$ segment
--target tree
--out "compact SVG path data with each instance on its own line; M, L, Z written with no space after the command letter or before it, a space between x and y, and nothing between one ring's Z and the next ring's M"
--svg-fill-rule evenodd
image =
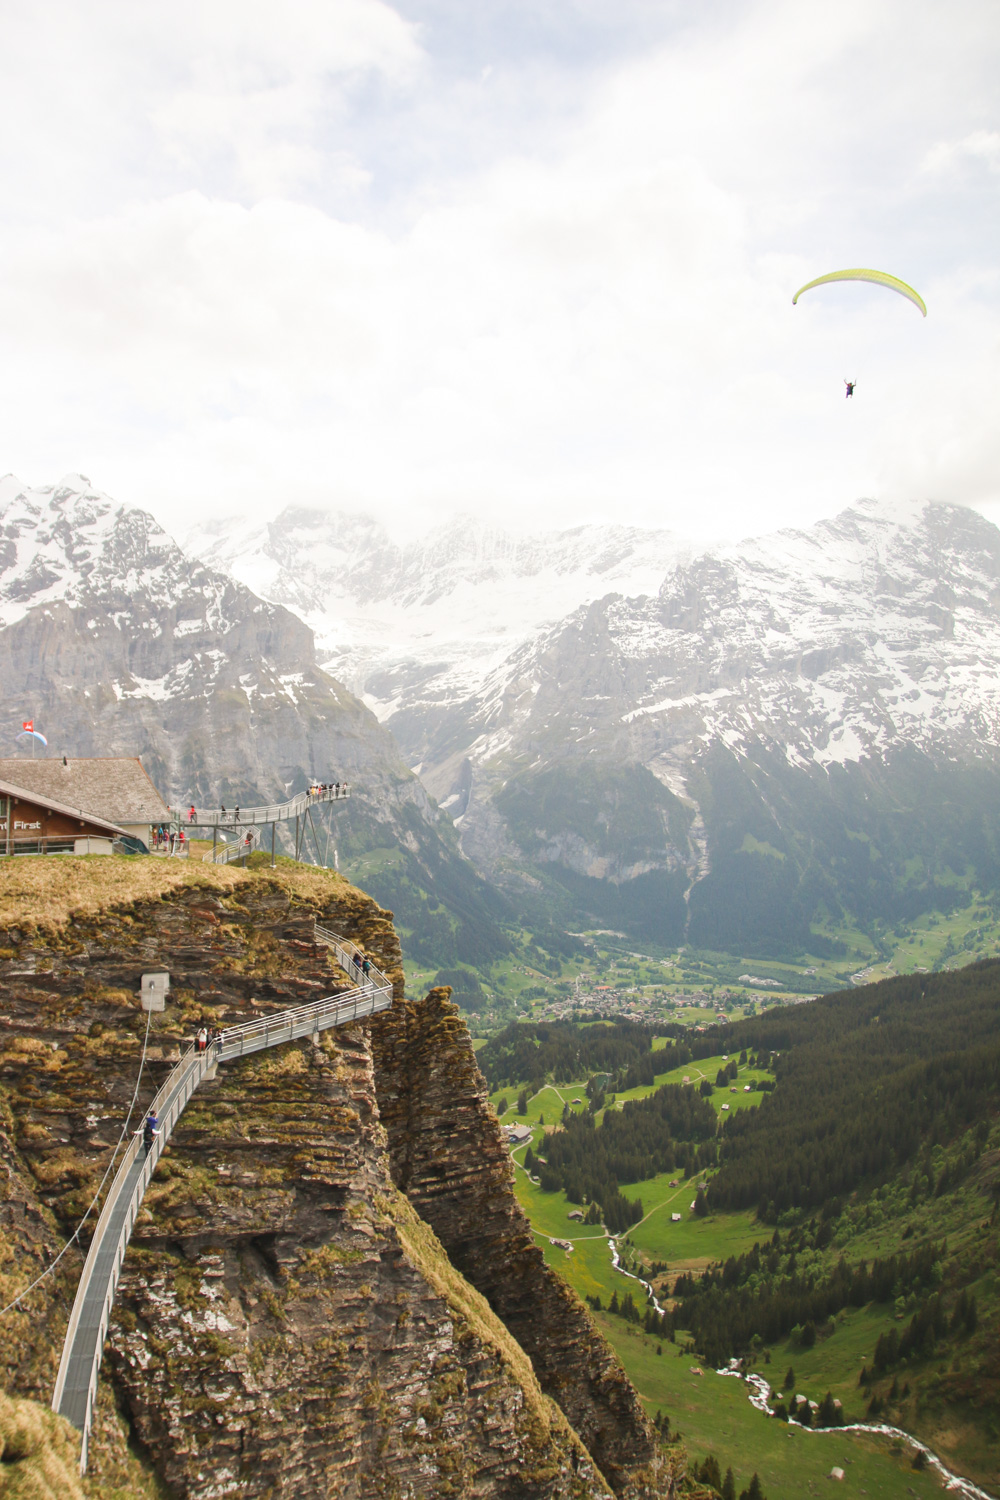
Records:
M509 1107L507 1096L502 1096L498 1101L496 1107L496 1113L498 1117L502 1117L507 1111Z
M722 1500L736 1500L735 1483L733 1472L731 1466L727 1468L722 1487Z
M520 1116L526 1115L528 1103L528 1095L526 1089L522 1089L518 1096L517 1103L517 1110Z
M722 1478L718 1462L714 1454L708 1454L702 1463L697 1476L701 1482L708 1485L718 1493L722 1490Z
M703 1191L700 1187L697 1192L693 1211L697 1217L706 1217L709 1211L708 1203Z
M699 1091L701 1097L706 1098L712 1095L713 1091L713 1087L709 1079L705 1078L700 1084Z
M790 1366L786 1373L783 1384L783 1389L789 1391L794 1389L796 1382L794 1368Z

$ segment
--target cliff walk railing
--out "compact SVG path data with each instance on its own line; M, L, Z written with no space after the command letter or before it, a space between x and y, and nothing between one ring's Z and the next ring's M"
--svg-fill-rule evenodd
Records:
M286 821L301 816L313 806L342 801L350 797L350 786L346 782L300 793L284 803L255 807L235 807L224 810L221 806L212 809L195 807L193 818L191 814L191 807L170 809L172 821L182 827L240 828Z
M158 1130L147 1152L141 1131L133 1136L114 1178L91 1241L70 1317L51 1406L82 1432L80 1474L85 1473L103 1347L126 1249L146 1190L171 1133L190 1098L205 1079L215 1077L218 1064L360 1019L388 1008L392 1001L392 982L371 964L366 975L360 968L365 959L355 944L317 925L316 940L327 945L346 975L359 981L350 990L224 1030L204 1052L192 1044L184 1052L145 1112L158 1115Z
M245 857L252 853L261 845L261 825L250 825L245 833L241 830L237 838L213 846L212 850L203 854L202 861L217 864L227 864Z

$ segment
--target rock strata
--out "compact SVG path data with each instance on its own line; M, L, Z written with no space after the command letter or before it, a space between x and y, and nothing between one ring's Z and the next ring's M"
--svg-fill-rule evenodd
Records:
M228 1064L197 1094L179 1123L147 1194L126 1260L104 1363L86 1492L101 1499L152 1494L161 1481L180 1499L463 1496L494 1500L601 1500L670 1492L637 1398L580 1304L543 1266L518 1216L505 1157L461 1021L442 992L423 1008L406 1005L392 916L332 874L282 870L217 874L48 929L17 913L0 933L0 1148L6 1181L0 1193L0 1294L12 1296L47 1263L88 1202L120 1131L142 1052L146 1022L136 997L142 971L166 967L174 984L167 1010L152 1019L139 1104L145 1103L198 1024L223 1025L332 991L347 981L313 937L316 918L359 942L395 980L399 1026L345 1028ZM72 1251L5 1328L4 1378L11 1395L48 1400L81 1257ZM459 1192L465 1152L485 1158L476 1203L490 1229L477 1240L447 1199ZM440 1194L429 1192L431 1104L417 1103L423 1066L427 1098L440 1100ZM504 1276L468 1275L479 1252L511 1256ZM406 1174L399 1122L408 1109L417 1135ZM415 1051L406 1073L390 1057L408 1037ZM449 1067L457 1084L450 1104L444 1095Z
M586 1306L546 1264L513 1191L513 1167L476 1061L468 1030L446 989L434 989L423 1002L398 1004L371 1023L380 1114L388 1135L393 1176L423 1219L432 1226L457 1269L480 1291L531 1360L541 1386L562 1408L617 1494L630 1500L669 1493L672 1483L657 1438L618 1359L594 1325Z

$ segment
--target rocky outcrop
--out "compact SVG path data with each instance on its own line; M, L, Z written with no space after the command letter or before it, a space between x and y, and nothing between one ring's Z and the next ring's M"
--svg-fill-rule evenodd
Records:
M448 1496L503 1500L611 1500L611 1495L667 1494L652 1435L632 1389L578 1301L545 1270L520 1221L497 1133L455 1008L438 992L422 1011L403 1002L399 950L389 913L333 875L280 870L210 872L102 913L81 907L72 921L46 930L4 903L6 930L0 932L0 1081L6 1108L0 1133L7 1182L0 1203L0 1264L8 1297L43 1267L89 1200L118 1135L142 1055L146 1021L137 1004L139 976L154 966L171 971L173 990L166 1012L152 1018L140 1104L148 1098L193 1027L231 1023L347 984L313 936L316 917L360 942L395 979L401 1023L372 1039L365 1027L345 1028L227 1065L195 1097L179 1123L148 1191L124 1266L105 1360L87 1486L93 1496L144 1495L160 1480L181 1500ZM81 1259L74 1250L11 1318L3 1354L7 1390L47 1401ZM474 1187L492 1233L477 1241L446 1200L458 1190L467 1152L487 1162ZM440 1101L441 1194L427 1193L431 1104L415 1105L423 1066L427 1099ZM462 1274L478 1248L511 1257L501 1277ZM401 1110L410 1110L417 1136L407 1178L399 1167ZM408 1036L415 1052L408 1071L389 1057ZM457 1084L450 1104L444 1086L449 1068ZM527 1326L530 1303L542 1333Z
M371 1024L380 1113L388 1135L393 1177L423 1219L432 1226L456 1268L480 1291L531 1360L541 1386L559 1404L619 1496L642 1497L667 1494L671 1483L655 1434L618 1359L597 1330L584 1304L546 1264L513 1192L513 1168L476 1061L468 1030L446 989L434 989L423 1002L398 1004Z

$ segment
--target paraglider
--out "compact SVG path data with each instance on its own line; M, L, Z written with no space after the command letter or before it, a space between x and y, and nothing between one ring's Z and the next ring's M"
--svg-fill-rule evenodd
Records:
M857 382L856 380L847 381L845 378L844 383L846 388L845 395L847 399L852 398Z
M918 292L912 287L898 278L887 273L869 269L857 268L831 272L819 277L806 284L797 291L792 300L794 305L803 293L818 286L838 281L859 281L877 284L897 292L917 306L923 316L927 317L927 307Z

